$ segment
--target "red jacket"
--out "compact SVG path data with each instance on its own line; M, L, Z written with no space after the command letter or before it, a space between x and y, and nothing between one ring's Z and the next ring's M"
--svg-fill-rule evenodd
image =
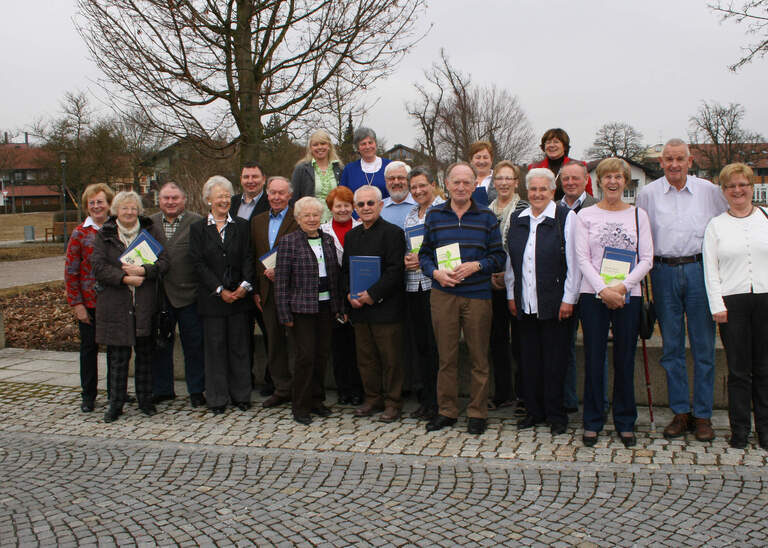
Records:
M547 156L540 162L534 164L530 164L528 167L529 170L535 168L549 168L549 160ZM587 172L587 181L585 189L588 195L593 195L591 182L591 178ZM569 157L565 156L563 160L563 165L567 164L568 162L572 161ZM586 166L586 164L579 160L572 160L582 164ZM555 175L558 176L557 172Z
M66 253L65 272L66 294L69 305L74 306L82 303L86 308L94 309L96 305L95 280L90 260L98 230L93 224L85 227L83 223L75 228L69 240Z

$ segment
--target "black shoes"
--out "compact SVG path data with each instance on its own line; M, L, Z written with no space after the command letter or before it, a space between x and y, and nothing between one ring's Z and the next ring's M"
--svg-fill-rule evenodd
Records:
M244 412L249 410L251 407L251 403L249 402L234 402L234 406L238 408L240 410Z
M768 432L762 432L758 431L758 444L762 449L767 450L768 450Z
M539 424L545 421L534 417L530 415L526 415L524 418L517 423L517 429L525 429L534 427Z
M327 417L332 414L332 410L322 404L311 409L310 412L321 417Z
M443 428L453 426L457 421L457 419L448 417L438 414L432 420L427 423L426 427L426 431L430 432L439 430Z
M144 415L149 416L153 416L158 413L157 412L155 405L152 403L149 403L145 404L141 404L139 405L139 409Z
M582 441L585 447L594 447L596 444L598 440L598 435L596 432L594 436L582 435Z
M485 432L487 424L487 419L470 417L468 420L468 433L472 435L481 435Z
M204 395L201 393L194 393L190 395L190 403L193 408L197 408L205 405L206 401Z
M636 446L637 442L636 436L632 433L629 435L625 435L625 433L617 433L625 448L628 448Z
M81 411L85 413L93 412L95 407L94 400L90 399L83 399L83 400L80 407Z
M312 421L310 415L294 415L294 420L298 423L304 425L310 425Z
M566 433L567 425L564 423L552 423L551 426L550 431L551 429L551 435L554 436L561 435Z
M349 404L355 406L357 406L362 405L363 401L363 397L359 395L356 394L354 395L349 396Z
M109 423L113 422L123 413L122 406L115 405L110 403L104 415L104 422Z
M739 432L733 431L729 443L730 447L737 449L745 449L748 444L748 434L744 432Z
M219 415L224 413L226 409L226 406L218 406L214 407L211 407L210 410L214 415Z

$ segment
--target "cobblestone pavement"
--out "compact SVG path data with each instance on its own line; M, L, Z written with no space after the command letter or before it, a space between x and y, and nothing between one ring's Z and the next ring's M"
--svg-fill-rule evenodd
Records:
M335 414L305 427L292 422L288 407L228 412L220 416L192 408L182 398L159 405L159 414L148 419L129 406L124 417L109 425L101 422L102 405L93 414L80 413L78 388L0 379L0 545L172 545L410 545L474 545L545 544L561 546L644 545L767 545L768 503L766 453L753 445L744 451L727 448L721 413L715 443L667 441L641 424L638 447L631 451L606 434L593 450L582 446L578 427L554 439L546 428L517 432L513 418L496 412L484 436L468 436L464 420L455 428L425 435L423 423L409 418L392 425L353 417L350 408L334 408ZM0 350L0 368L23 363L22 351ZM49 353L49 362L65 359L64 353Z

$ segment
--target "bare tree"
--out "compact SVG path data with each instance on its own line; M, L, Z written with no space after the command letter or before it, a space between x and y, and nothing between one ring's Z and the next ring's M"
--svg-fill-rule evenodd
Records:
M506 159L520 164L531 153L534 136L526 115L517 98L508 91L494 86L478 87L473 84L469 75L463 73L451 65L445 51L441 51L441 60L424 73L428 84L413 84L419 97L415 102L407 104L408 113L413 119L420 132L418 143L428 157L433 167L458 159L467 159L470 145L477 140L490 140L494 145L497 159Z
M588 158L599 159L610 157L619 157L641 161L645 148L642 142L643 138L643 134L626 122L612 122L602 125L596 134L592 147L587 151Z
M711 176L717 175L724 165L735 162L743 162L749 164L758 152L754 145L763 141L763 137L758 133L746 130L741 126L745 113L744 107L737 103L732 103L727 106L714 102L703 101L696 115L690 117L690 141L699 151L706 164L701 167L708 170Z
M768 54L768 0L742 0L738 3L732 0L725 1L719 0L708 5L712 10L721 15L721 21L733 20L746 26L746 34L757 36L757 40L743 49L744 54L737 62L729 67L731 71L736 71L756 58L761 58Z
M362 92L396 65L410 47L421 37L415 26L425 8L425 0L176 0L79 0L78 29L108 82L122 90L125 104L143 109L153 124L174 136L208 138L223 129L234 129L240 145L241 161L260 159L266 121L276 113L285 129L306 115L318 111L328 99L323 90L338 76L350 96Z

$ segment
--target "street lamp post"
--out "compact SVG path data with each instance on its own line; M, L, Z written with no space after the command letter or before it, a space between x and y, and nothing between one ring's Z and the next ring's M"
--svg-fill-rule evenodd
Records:
M67 155L65 151L60 151L60 160L62 172L62 184L61 207L63 227L64 227L62 232L63 240L66 241L67 237L67 228L66 201L67 197L66 176Z

